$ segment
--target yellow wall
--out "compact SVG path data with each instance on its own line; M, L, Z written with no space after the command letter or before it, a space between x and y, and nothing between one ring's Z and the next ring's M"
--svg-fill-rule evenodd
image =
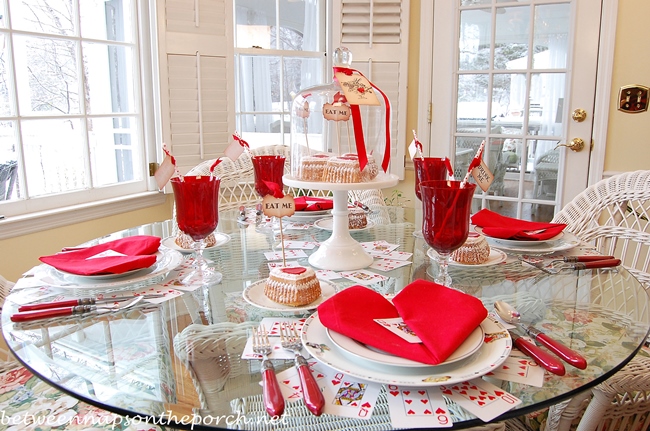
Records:
M650 169L650 111L633 114L628 114L617 110L618 93L621 86L627 85L638 84L650 87L650 58L647 54L647 48L650 44L650 33L646 30L640 30L634 25L628 25L637 21L641 17L646 17L650 15L650 2L646 0L619 0L614 65L612 80L611 107L608 125L608 138L604 169L613 172Z
M638 26L630 26L625 23L637 22L639 17L650 15L650 3L646 0L619 0L618 21L615 51L615 64L612 79L611 110L609 118L608 142L604 170L616 172L650 168L650 112L638 114L625 114L615 109L619 86L629 84L639 84L650 86L650 56L644 54L644 50L650 43L650 32L639 30ZM0 274L11 280L16 280L22 273L38 263L38 256L58 251L61 246L77 244L119 230L145 223L167 219L171 216L172 200L168 196L166 204L154 207L105 218L0 241L3 257L0 261ZM421 0L411 0L409 47L409 74L407 120L407 130L417 129L417 122L420 18L419 14ZM413 170L407 170L403 181L397 187L408 201L405 206L412 209L415 201L413 186ZM411 138L408 132L404 145L408 145ZM406 214L412 221L412 210ZM389 196L392 189L384 192Z

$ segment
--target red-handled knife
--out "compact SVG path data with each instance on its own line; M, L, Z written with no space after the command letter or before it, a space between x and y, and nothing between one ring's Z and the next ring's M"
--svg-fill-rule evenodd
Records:
M540 366L554 374L562 377L566 372L564 365L554 356L548 353L529 341L511 332L511 336L513 339L515 346L520 350L535 360Z
M585 255L581 256L566 256L561 259L557 259L551 262L551 265L556 262L574 263L579 262L590 262L604 260L614 259L615 256L591 255Z
M568 363L579 369L587 369L587 362L585 358L575 351L569 348L560 342L553 339L543 332L532 326L524 326L519 323L519 327L527 333L533 338Z
M588 269L603 268L616 267L621 264L621 259L604 259L600 260L587 262L576 263L572 264L573 269L576 270Z
M21 305L18 309L19 312L42 310L55 308L70 307L101 304L125 301L133 298L135 296L120 296L122 297L103 298L99 299L95 298L83 298L68 300L45 302L33 304ZM143 294L144 299L157 298L164 297L164 294Z

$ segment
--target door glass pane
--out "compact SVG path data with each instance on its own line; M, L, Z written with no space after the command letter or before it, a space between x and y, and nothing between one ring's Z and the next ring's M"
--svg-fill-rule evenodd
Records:
M530 147L531 159L529 163L532 164L533 186L531 197L535 199L554 200L557 193L557 187L558 171L560 156L560 150L555 148L558 141L547 141L543 140L537 141L531 140Z
M459 56L459 70L484 70L489 69L491 52L490 48L491 42L491 29L492 25L491 16L491 9L476 9L474 10L465 10L461 12L460 21Z
M485 131L487 124L487 119L490 114L488 108L488 94L489 74L463 74L458 76L458 93L457 116L457 131L467 133L475 133L482 130Z
M531 75L531 83L529 99L530 103L528 120L530 133L538 135L561 136L563 131L563 108L566 73L539 73Z
M545 5L535 6L534 53L533 68L538 69L547 69L566 68L569 32L569 19L571 6L567 3L561 4Z
M529 43L530 11L530 6L524 6L520 7L509 7L499 8L496 17L495 38L494 69L523 69L527 68L528 47Z

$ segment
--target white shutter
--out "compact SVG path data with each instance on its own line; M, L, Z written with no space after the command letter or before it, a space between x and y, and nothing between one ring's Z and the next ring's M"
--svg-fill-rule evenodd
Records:
M332 37L333 47L344 46L351 51L353 59L352 67L362 72L374 84L386 94L391 104L391 172L404 179L404 157L407 144L406 118L407 96L409 0L396 1L392 0L340 0L333 3Z
M179 170L183 174L202 161L222 156L234 128L234 100L233 83L232 2L221 0L166 0L159 13L161 100L163 138L176 160Z

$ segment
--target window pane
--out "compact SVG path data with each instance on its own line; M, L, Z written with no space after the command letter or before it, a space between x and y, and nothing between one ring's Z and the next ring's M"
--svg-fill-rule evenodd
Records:
M571 17L570 3L552 5L536 6L535 11L535 26L534 41L535 51L533 67L537 69L564 68L566 67L569 31L569 22L568 17Z
M64 119L59 120L26 120L22 122L22 134L27 185L30 197L63 192L86 189L89 185L86 179L86 170L84 162L84 129L79 119Z
M13 102L13 85L9 85L7 84L13 81L10 69L6 66L10 65L10 56L7 43L3 43L0 49L0 115L5 116L11 116L15 115L15 110ZM6 35L0 33L0 42L4 42Z
M240 99L241 110L246 112L275 111L281 110L280 99L280 57L254 56L240 55L239 75L240 85Z
M100 0L84 0L80 2L81 34L84 38L102 39L116 41L132 42L133 24L131 20L131 9L133 6L131 0L114 0L110 1Z
M9 2L10 6L12 25L15 29L52 34L72 36L76 34L74 8L72 0L21 0Z
M21 115L36 114L46 114L50 115L65 114L76 114L80 112L80 96L78 79L77 54L77 48L75 42L63 40L14 36L15 55L18 86L18 97Z
M9 121L4 122L0 122L0 201L16 199L22 196L21 189L19 182L17 165L18 155L16 149L16 145L17 141L15 132L16 128L15 122Z
M89 114L95 114L119 112L133 112L135 108L134 93L134 85L136 80L133 74L134 68L133 52L131 48L122 46L87 43L83 43L83 55L89 96L86 101Z
M296 1L284 1L280 2L280 15L279 48L285 50L308 50L315 51L318 49L316 31L310 31L309 28L318 26L317 18L318 8L317 2L309 1L307 5L304 0ZM306 40L302 39L304 34Z
M530 20L529 18L530 12L529 6L522 7L510 7L498 8L504 13L497 13L496 17L495 40L494 69L523 69L527 68L527 63Z
M283 99L285 111L290 111L293 99L302 89L316 85L323 84L321 60L314 58L288 58L284 57L284 68ZM279 81L279 77L276 79Z
M88 120L88 130L93 181L94 186L102 186L142 179L137 167L141 163L140 151L142 146L139 141L139 133L135 125L137 124L135 118L123 117L121 118L97 118Z
M235 0L236 47L243 48L260 47L265 49L276 48L275 43L275 37L271 36L272 31L275 32L276 22L276 2L269 0L262 1L254 0Z
M491 9L480 9L478 10L466 10L461 12L459 51L459 70L484 70L489 68L491 35Z

